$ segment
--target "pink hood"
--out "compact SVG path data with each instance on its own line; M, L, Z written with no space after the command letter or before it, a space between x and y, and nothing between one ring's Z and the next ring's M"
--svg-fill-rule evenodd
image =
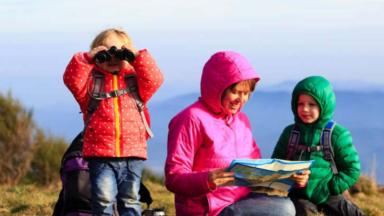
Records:
M206 64L203 71L201 86L201 98L175 116L169 124L167 156L165 167L165 184L168 189L175 193L175 206L177 215L187 216L204 215L217 215L227 206L246 196L250 192L249 188L232 186L221 187L211 190L208 186L208 174L212 169L227 168L233 159L244 158L260 158L260 151L253 137L250 123L248 117L240 111L229 118L222 113L221 95L227 87L237 82L248 79L260 79L243 56L233 52L219 52L212 56Z
M221 97L225 89L235 83L245 80L250 79L254 79L259 80L260 78L251 65L243 56L235 52L231 51L221 51L211 56L211 57L204 66L201 81L201 98L210 108L214 113L218 114L222 112ZM228 73L223 73L223 71L228 71Z

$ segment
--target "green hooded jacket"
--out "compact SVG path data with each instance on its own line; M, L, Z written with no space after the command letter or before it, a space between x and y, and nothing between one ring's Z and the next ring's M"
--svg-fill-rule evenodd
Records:
M312 202L316 204L320 204L326 202L330 195L337 195L342 193L353 185L357 180L360 174L360 161L356 150L352 142L352 138L350 132L345 128L337 124L333 130L331 140L334 152L334 157L339 173L335 175L331 169L331 164L324 157L323 151L311 152L302 152L301 159L299 150L294 157L294 160L313 160L315 161L310 169L311 173L306 187L302 189L296 188L293 191L300 196L305 197ZM320 145L320 139L322 131L325 126L333 117L336 100L332 87L328 80L320 76L311 76L299 82L295 87L292 94L291 104L291 108L295 118L295 124L299 127L300 133L300 145L315 146ZM299 95L304 93L312 96L320 107L320 115L318 120L310 124L303 123L298 116L297 111L297 103ZM284 129L272 154L272 158L286 159L287 153L287 148L291 131L294 125L293 124L288 126Z

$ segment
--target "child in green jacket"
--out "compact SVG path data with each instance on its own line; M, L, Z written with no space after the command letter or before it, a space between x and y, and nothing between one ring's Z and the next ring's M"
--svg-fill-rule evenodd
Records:
M335 107L335 94L329 81L320 76L310 76L300 81L295 87L292 94L291 105L292 110L295 119L295 123L288 126L283 131L273 152L272 158L276 158L294 160L314 160L308 182L305 187L297 187L292 190L289 195L295 204L297 215L308 215L321 211L329 215L363 215L359 208L343 197L342 193L350 188L358 180L360 173L360 163L358 154L352 142L352 138L350 132L339 124L335 124L330 134L330 145L333 149L331 160L327 159L321 141L323 131L327 124L332 120ZM293 149L292 140L292 129L299 132L297 145ZM332 168L333 163L336 168L336 173Z

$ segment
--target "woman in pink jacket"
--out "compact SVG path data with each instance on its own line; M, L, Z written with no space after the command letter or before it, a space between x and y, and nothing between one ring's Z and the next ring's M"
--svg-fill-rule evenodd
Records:
M233 159L244 158L260 158L260 151L252 135L249 119L241 110L242 106L247 102L257 82L260 78L245 58L237 53L229 51L222 51L213 55L204 66L201 81L201 97L194 103L175 116L169 124L168 149L165 167L166 187L175 194L175 206L177 215L187 216L206 215L294 215L295 211L292 203L288 198L251 193L250 189L246 187L229 186L234 180L233 173L225 171Z

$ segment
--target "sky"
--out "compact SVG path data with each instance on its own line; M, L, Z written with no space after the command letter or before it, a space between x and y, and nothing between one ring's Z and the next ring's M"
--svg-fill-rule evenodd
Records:
M384 86L384 0L327 0L315 1L297 0L283 1L271 0L267 1L255 0L196 0L192 1L172 0L120 0L69 0L63 1L41 0L0 0L0 45L2 49L0 56L0 92L9 91L28 106L39 107L57 104L74 103L73 99L63 83L62 76L66 66L74 53L80 51L87 51L92 40L102 30L113 27L124 28L132 38L134 44L138 49L147 48L152 53L165 76L165 83L153 100L159 100L186 93L199 91L201 71L205 62L214 53L220 50L234 50L246 56L261 77L260 88L275 85L288 80L298 80L310 75L323 75L333 82L356 83Z

